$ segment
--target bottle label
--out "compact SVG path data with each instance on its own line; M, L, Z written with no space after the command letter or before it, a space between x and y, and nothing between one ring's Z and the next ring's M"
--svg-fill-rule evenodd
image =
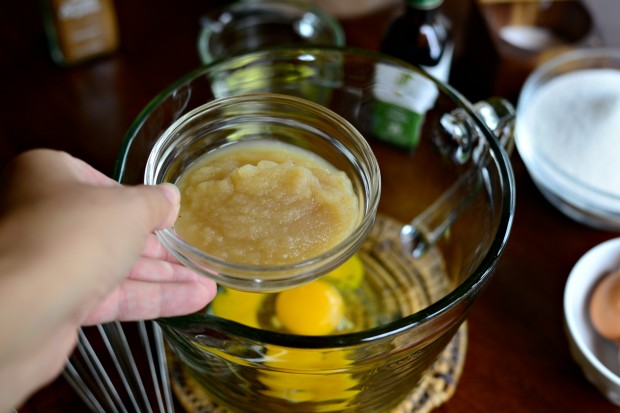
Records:
M439 93L435 84L427 78L414 71L383 63L377 63L375 70L375 83L373 91L375 99L372 115L372 132L379 139L395 145L411 149L418 145L425 114L434 104Z
M373 127L372 131L375 136L385 141L402 147L411 148L417 146L423 121L422 115L399 105L377 100L374 107L372 123Z
M51 18L54 29L47 34L51 37L52 55L55 60L69 64L77 62L88 58L115 50L118 45L118 30L115 12L112 0L50 0Z
M78 19L91 14L98 13L101 11L101 5L99 1L95 0L71 0L60 3L58 10L58 19L64 21L74 19Z

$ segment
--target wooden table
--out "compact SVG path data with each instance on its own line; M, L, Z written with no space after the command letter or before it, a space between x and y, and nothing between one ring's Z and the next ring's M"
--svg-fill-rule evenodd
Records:
M35 147L49 147L69 151L110 175L125 131L147 102L174 80L199 65L195 46L200 16L217 2L200 0L132 0L116 2L121 29L122 48L111 57L70 68L56 67L48 57L39 11L33 1L7 1L0 16L0 38L4 42L0 59L0 95L5 101L0 107L0 166L17 153ZM570 356L563 329L562 298L565 281L571 268L580 256L593 246L619 234L591 229L570 220L546 202L531 181L518 155L512 156L517 185L517 210L510 241L497 269L494 280L474 307L469 318L469 343L465 368L455 396L437 412L616 412L620 410L605 400L585 378ZM445 0L446 12L453 18L458 39L452 84L473 101L493 93L487 68L493 64L493 53L485 52L484 40L466 34L480 32L472 3L462 0ZM19 411L25 413L87 411L63 379L58 379L32 397ZM386 11L344 23L349 45L376 48L383 24L390 12ZM521 86L516 78L515 91ZM477 50L475 60L470 53Z

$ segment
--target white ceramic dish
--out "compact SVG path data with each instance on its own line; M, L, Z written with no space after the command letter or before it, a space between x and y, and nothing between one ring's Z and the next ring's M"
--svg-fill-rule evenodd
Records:
M593 287L601 277L611 270L620 268L620 238L616 238L598 245L586 253L576 264L569 275L564 294L564 307L565 325L572 356L581 368L587 378L609 400L620 407L620 362L619 358L620 346L600 336L593 328L589 315L589 303Z

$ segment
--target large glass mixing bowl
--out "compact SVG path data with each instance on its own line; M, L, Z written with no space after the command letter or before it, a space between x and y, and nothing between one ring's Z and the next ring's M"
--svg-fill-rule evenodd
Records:
M208 308L193 315L159 320L175 358L192 379L217 403L233 412L391 412L407 397L463 324L469 309L489 282L508 238L515 207L514 179L505 146L510 147L510 110L506 118L494 116L501 105L491 102L472 105L450 87L437 82L414 67L373 52L338 48L281 48L250 53L200 68L173 84L150 103L129 130L118 160L115 177L124 184L142 184L147 160L157 138L182 115L214 99L243 94L268 92L296 96L325 106L352 123L369 142L381 169L382 195L374 228L357 254L364 266L364 280L354 288L358 302L349 309L357 327L354 331L328 336L303 336L247 326L215 316ZM507 145L499 142L508 137Z

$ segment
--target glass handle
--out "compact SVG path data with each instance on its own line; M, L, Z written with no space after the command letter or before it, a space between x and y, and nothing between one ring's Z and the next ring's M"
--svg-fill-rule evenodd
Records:
M480 174L476 168L471 168L463 175L436 200L409 223L403 226L400 233L400 242L405 251L415 258L419 258L426 253L429 248L437 242L450 227L462 212L473 200L478 193L481 185Z
M513 105L505 99L497 97L493 97L479 102L474 105L477 112L488 127L493 131L499 142L510 155L514 148L514 134L515 110Z
M445 191L428 207L410 222L402 227L400 234L400 242L403 249L414 258L419 258L433 245L437 242L456 220L463 210L467 208L479 193L483 180L479 165L484 164L488 151L486 145L480 143L475 128L469 118L462 111L458 110L444 115L440 121L443 128L452 138L450 144L444 139L442 143L435 142L444 153L449 152L452 159L459 163L464 163L473 158L475 165L470 168L452 185ZM486 124L494 133L500 143L508 153L512 152L514 141L513 137L515 113L513 105L501 98L493 98L478 103L474 106Z

